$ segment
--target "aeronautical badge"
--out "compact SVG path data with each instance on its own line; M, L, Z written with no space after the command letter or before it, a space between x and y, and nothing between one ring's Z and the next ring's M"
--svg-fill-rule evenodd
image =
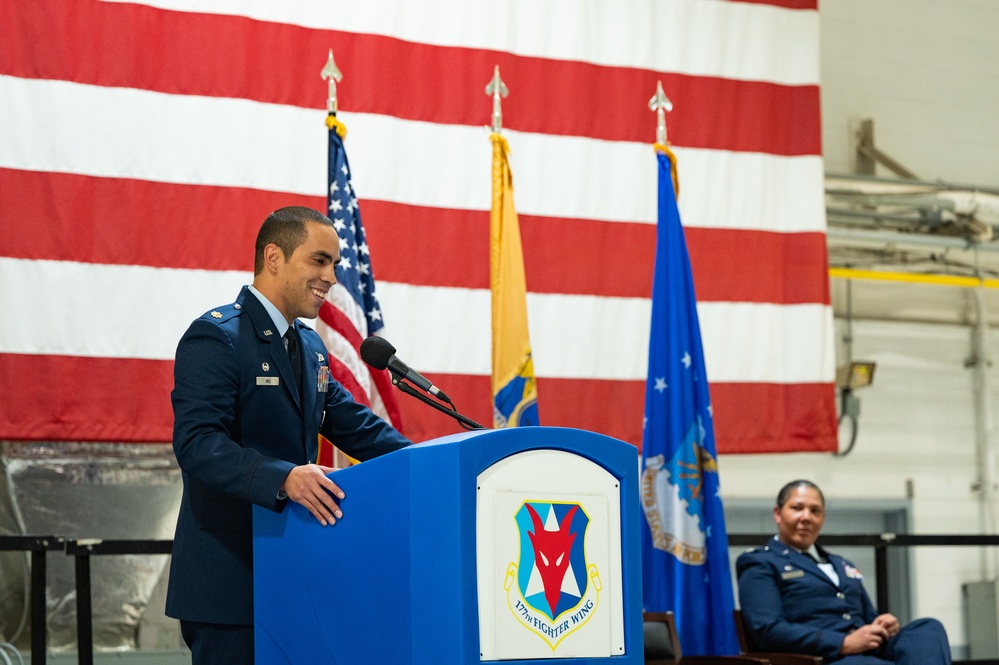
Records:
M597 566L586 562L585 535L590 520L579 503L560 503L541 501L523 502L514 517L520 536L519 563L508 564L504 584L509 608L519 622L542 638L553 651L564 638L586 623L593 615L602 586Z
M328 365L320 365L318 370L317 383L317 391L323 393L327 392L330 379L330 371Z
M865 578L860 571L856 568L848 564L844 564L844 569L847 577L853 579L862 580Z
M214 310L211 312L211 316L216 319L222 319L222 314L218 311Z

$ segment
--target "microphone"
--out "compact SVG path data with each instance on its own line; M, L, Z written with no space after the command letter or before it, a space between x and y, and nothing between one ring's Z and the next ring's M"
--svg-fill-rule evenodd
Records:
M360 346L360 354L365 363L378 370L388 369L392 374L400 380L408 380L423 390L446 402L451 403L450 398L427 379L415 370L411 368L395 356L396 349L392 344L383 338L376 336L372 336L364 339Z

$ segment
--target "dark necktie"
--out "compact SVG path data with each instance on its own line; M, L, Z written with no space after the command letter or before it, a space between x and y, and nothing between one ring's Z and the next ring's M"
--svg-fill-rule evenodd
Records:
M284 335L287 342L287 349L290 361L295 378L295 382L299 395L302 396L302 360L299 335L293 324Z

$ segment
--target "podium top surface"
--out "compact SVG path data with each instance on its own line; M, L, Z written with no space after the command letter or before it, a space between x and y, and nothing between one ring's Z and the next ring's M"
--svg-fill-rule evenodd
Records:
M611 456L622 455L633 457L637 455L637 448L632 444L598 433L571 428L537 426L515 428L475 430L456 433L416 444L412 447L400 450L393 454L436 446L458 446L467 451L469 446L478 447L495 448L497 452L504 451L501 457L522 450L545 448L571 451L596 460Z

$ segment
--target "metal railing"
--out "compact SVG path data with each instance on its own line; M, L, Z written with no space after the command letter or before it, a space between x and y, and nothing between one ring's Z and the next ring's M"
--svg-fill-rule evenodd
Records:
M65 554L75 557L75 573L77 608L77 639L78 661L79 665L93 665L93 637L90 570L90 556L101 555L132 555L171 554L173 540L113 540L91 539L66 539L65 544ZM32 663L36 662L33 654Z
M70 539L60 536L0 536L0 551L14 551L31 552L31 587L30 600L31 622L31 663L46 663L46 555L50 552L61 551L75 558L77 617L78 664L83 665L94 665L90 570L91 556L170 554L172 550L172 540L126 540ZM823 546L848 546L873 547L875 551L877 605L883 613L889 611L888 588L888 549L896 547L949 546L999 546L999 536L953 535L919 535L885 533L864 535L824 535L819 540ZM773 533L755 534L728 534L729 546L757 546L772 538Z
M90 557L96 555L119 555L170 554L172 550L172 540L126 540L70 539L60 536L0 536L0 551L22 551L31 553L31 590L30 594L31 630L31 663L46 663L47 643L46 600L47 552L63 551L66 555L75 557L75 579L77 610L78 663L82 665L94 665L90 570Z

